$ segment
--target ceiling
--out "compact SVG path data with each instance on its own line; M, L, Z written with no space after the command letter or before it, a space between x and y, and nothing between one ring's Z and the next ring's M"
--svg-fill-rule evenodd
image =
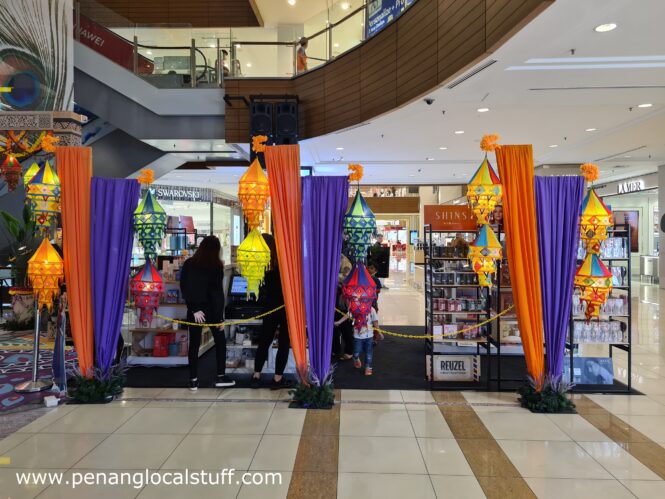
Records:
M344 174L348 163L362 163L365 167L365 182L432 184L465 182L482 159L479 140L485 133L499 133L503 144L533 143L536 164L546 164L596 162L600 167L602 180L611 180L652 171L665 162L665 44L662 37L662 21L665 17L665 3L661 0L642 0L638 3L621 0L558 0L478 67L491 58L497 62L452 89L442 87L427 94L435 100L431 106L420 99L370 122L347 130L301 142L302 163L315 166L315 174ZM618 23L617 29L604 33L594 32L594 26L611 22ZM625 60L598 61L581 58L629 57ZM557 57L556 61L529 60ZM553 69L573 64L573 69ZM489 108L489 112L479 113L477 108ZM627 64L644 67L612 67ZM644 103L653 104L648 108L637 108ZM601 63L609 68L590 67Z
M264 26L270 26L294 24L304 24L320 15L324 15L325 10L329 14L328 19L332 22L336 22L345 15L363 5L362 0L296 0L295 5L291 5L285 0L254 0L264 22ZM345 4L346 9L342 9L342 4Z

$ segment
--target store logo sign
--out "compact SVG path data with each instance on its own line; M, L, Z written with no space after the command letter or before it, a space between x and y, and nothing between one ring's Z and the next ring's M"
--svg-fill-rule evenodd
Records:
M211 201L211 195L210 191L206 189L188 188L180 188L172 186L161 186L153 185L155 194L158 199L167 200L174 200L207 202Z
M480 373L480 368L479 357L475 355L434 355L434 366L433 373L435 381L474 381L479 379Z
M620 194L635 192L644 191L645 186L644 180L640 179L633 181L619 182L617 189L617 193Z
M465 205L424 205L424 224L430 224L433 231L449 231L453 232L458 231L470 231L475 232L477 229L477 223L475 215L469 207Z

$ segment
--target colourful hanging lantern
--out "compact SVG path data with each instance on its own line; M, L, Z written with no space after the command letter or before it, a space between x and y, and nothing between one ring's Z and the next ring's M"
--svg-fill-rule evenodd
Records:
M467 197L469 205L477 218L478 224L488 224L490 214L501 201L502 197L502 188L499 178L491 166L486 156L467 186Z
M39 163L34 162L26 171L23 176L24 182L24 186L27 191L27 187L31 179L39 172L40 168L41 167L37 164Z
M601 244L607 237L607 228L612 226L612 214L610 210L598 196L592 187L588 192L583 202L582 209L582 214L580 218L580 237L586 249L587 253L600 254L601 248Z
M164 209L154 197L150 189L146 189L145 193L133 215L134 225L134 229L137 235L139 242L144 249L144 254L147 259L156 260L159 246L160 246L165 234L167 222L167 215Z
M348 305L349 312L353 318L355 328L359 329L367 325L367 318L371 310L372 305L376 299L377 295L375 282L362 262L358 261L353 266L352 270L344 281L342 287L342 295Z
M588 253L579 268L577 269L574 280L574 285L579 288L581 293L580 300L586 303L585 317L587 321L599 317L601 308L612 289L612 274L601 260L597 254L592 253Z
M7 185L10 192L14 191L17 187L22 174L22 169L20 164L13 154L8 154L0 167L0 175L4 176Z
M348 242L351 256L358 262L365 262L367 255L367 251L370 243L370 239L376 228L375 216L369 207L358 189L354 198L345 215L343 223L343 229L344 233L348 238Z
M47 160L44 164L32 178L26 188L26 198L30 204L37 227L43 231L47 232L51 222L55 220L60 212L60 182L58 176Z
M270 263L271 257L270 250L258 229L254 227L237 249L237 261L239 265L241 275L247 279L247 294L248 298L253 293L258 300L260 286L263 281L266 270Z
M130 286L130 293L134 298L136 307L139 311L139 321L145 325L149 325L152 320L154 311L159 307L159 302L164 290L163 279L149 258L136 275L132 278Z
M240 179L239 184L238 197L242 206L243 212L250 230L258 227L265 209L265 206L270 194L268 180L260 164L258 158L255 158L248 169Z
M487 224L480 226L478 234L474 242L469 245L469 254L468 256L471 261L473 270L477 273L480 286L491 287L493 276L496 272L496 260L502 259L502 247L491 227Z
M52 310L54 299L60 294L60 284L64 278L64 264L62 259L46 237L44 238L37 250L28 262L28 278L31 284L39 305L40 309L45 305L49 310Z

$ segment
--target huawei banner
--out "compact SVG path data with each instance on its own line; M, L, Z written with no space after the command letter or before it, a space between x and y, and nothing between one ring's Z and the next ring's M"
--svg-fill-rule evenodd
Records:
M466 232L466 231L473 232L477 231L477 221L475 216L471 209L465 205L424 205L424 225L430 224L433 231Z

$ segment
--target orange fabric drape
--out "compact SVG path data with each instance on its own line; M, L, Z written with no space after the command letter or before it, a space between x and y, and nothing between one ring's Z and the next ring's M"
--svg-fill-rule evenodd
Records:
M520 333L524 349L528 372L540 387L544 373L544 362L542 308L536 215L533 154L531 145L503 145L495 151L503 190L504 223L506 236L506 249Z
M282 287L286 311L289 334L297 368L300 378L303 382L307 382L306 330L305 307L303 285L301 185L299 150L299 145L268 146L264 153L268 171L271 205Z
M90 248L90 189L92 174L92 149L88 147L56 147L56 163L61 185L61 211L65 273L72 336L75 344L80 371L85 375L92 375L94 353L93 334L93 317L91 291Z

